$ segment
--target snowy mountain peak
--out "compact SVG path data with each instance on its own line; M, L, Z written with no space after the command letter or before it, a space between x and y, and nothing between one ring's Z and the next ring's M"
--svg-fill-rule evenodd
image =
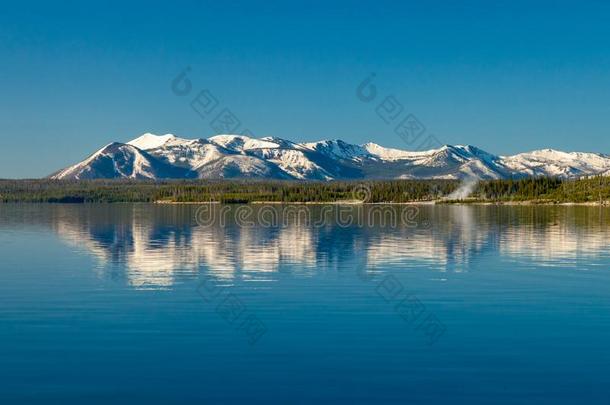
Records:
M610 156L598 153L572 152L565 152L552 149L542 149L510 156L501 157L502 163L512 170L528 176L537 176L544 175L548 176L569 177L589 176L598 174L602 174L606 175L610 168Z
M292 141L277 137L271 136L268 136L261 138L261 140L272 143L276 145L281 148L295 148L297 149L302 148L302 145L294 143Z
M398 149L388 148L382 146L375 143L369 142L360 146L370 154L370 155L382 160L394 161L403 159L414 158L423 155L429 152L415 152L402 150Z
M87 179L110 178L155 179L166 178L186 178L191 177L187 171L167 164L132 145L114 142L107 145L82 162L51 175L52 179Z
M127 144L134 146L140 149L145 150L157 148L163 145L170 140L177 139L173 134L157 135L149 133L145 133L139 137L128 142Z
M276 137L253 138L244 135L224 134L205 139L182 139L171 134L157 135L147 133L125 144L114 142L107 145L83 161L53 174L51 178L62 179L128 178L158 179L171 178L252 178L318 180L351 179L395 179L399 178L420 179L442 178L447 179L477 178L484 179L518 178L528 176L557 176L567 178L600 174L610 174L610 156L596 153L568 152L546 149L509 156L497 156L471 145L445 145L439 148L425 151L411 151L385 147L371 142L360 145L351 144L339 139L305 143L299 143Z

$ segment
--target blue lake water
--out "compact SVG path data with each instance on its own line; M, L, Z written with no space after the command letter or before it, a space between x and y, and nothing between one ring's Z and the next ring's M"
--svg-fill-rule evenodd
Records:
M96 205L0 205L0 403L116 404L121 403L282 403L610 403L610 209L595 207L421 206L409 214L409 223L374 223L338 220L335 210L322 222L299 220L297 216L271 223L245 220L238 206L212 208L224 214L223 220L203 220L201 207L136 204ZM341 215L365 218L367 207L349 207ZM323 208L308 205L307 212L318 216ZM257 206L245 214L257 216Z

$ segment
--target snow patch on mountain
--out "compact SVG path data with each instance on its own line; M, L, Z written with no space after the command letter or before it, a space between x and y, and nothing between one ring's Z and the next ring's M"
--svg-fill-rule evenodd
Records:
M208 164L202 166L197 169L199 178L208 179L224 179L247 178L292 179L292 177L281 170L274 164L251 156L241 155L229 155L213 161Z
M391 161L406 159L415 159L425 155L430 152L416 152L401 150L400 149L386 148L375 143L370 142L360 146L372 156L382 160Z
M275 164L281 169L295 179L322 180L331 180L333 176L305 155L302 150L286 149L273 148L269 149L260 149L252 153L261 158Z
M267 148L278 148L279 146L277 143L262 139L256 139L241 135L217 135L210 138L208 140L227 149L241 152L254 149Z

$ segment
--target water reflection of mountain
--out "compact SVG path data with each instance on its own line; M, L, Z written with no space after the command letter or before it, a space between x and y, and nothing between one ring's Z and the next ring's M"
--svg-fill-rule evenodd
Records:
M320 227L309 224L287 223L283 226L238 226L231 213L224 225L202 226L195 221L197 206L139 205L50 205L19 208L29 212L11 213L6 209L0 210L0 226L30 222L33 226L47 222L62 239L79 248L83 248L98 258L103 266L119 268L129 284L138 288L152 288L169 287L182 277L192 278L202 271L228 281L238 278L249 280L270 280L276 272L289 272L303 276L329 268L338 268L340 263L359 262L368 270L387 266L401 266L407 269L419 266L445 272L467 271L469 263L480 255L491 254L514 256L549 265L574 261L583 256L605 254L609 225L610 211L596 207L507 207L485 206L428 206L420 208L418 219L429 221L430 226L403 226L340 225L330 220ZM320 210L320 207L307 207L308 210ZM368 209L356 206L354 210Z

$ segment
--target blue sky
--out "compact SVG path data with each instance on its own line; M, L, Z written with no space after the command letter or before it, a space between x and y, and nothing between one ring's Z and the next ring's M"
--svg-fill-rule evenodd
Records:
M409 112L444 144L473 144L496 154L510 154L544 147L610 153L610 6L607 2L431 1L311 1L89 2L4 4L0 17L0 178L40 177L80 160L110 141L126 141L144 132L171 133L186 137L208 137L215 133L208 119L200 118L188 104L199 91L207 88L218 101L218 109L229 108L241 122L239 132L246 127L257 136L273 135L300 141L336 138L355 143L373 141L389 147L409 148L376 113L377 105L391 95ZM189 96L175 96L170 82L188 65L193 88ZM356 87L373 71L378 98L367 104L356 97Z

